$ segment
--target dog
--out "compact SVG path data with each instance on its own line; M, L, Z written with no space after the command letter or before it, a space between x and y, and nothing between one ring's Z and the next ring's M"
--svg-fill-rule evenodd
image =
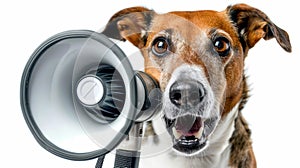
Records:
M239 168L256 168L256 160L252 147L251 132L241 112L249 97L247 79L244 70L244 62L248 52L262 38L266 40L275 38L280 46L287 52L291 52L292 49L288 33L274 24L264 12L246 4L237 4L229 6L221 12L211 10L191 11L177 11L161 14L143 7L134 7L121 10L112 16L102 33L111 38L130 42L140 50L144 58L145 72L154 78L158 82L163 93L162 104L162 109L164 124L172 142L172 152L167 154L169 160L157 161L152 162L150 167L183 167L195 167L220 168L224 167Z

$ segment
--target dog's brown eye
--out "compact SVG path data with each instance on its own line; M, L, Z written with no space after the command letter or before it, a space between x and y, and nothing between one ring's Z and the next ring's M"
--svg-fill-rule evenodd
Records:
M230 43L228 39L224 37L219 37L215 39L214 42L214 47L216 51L217 51L220 56L225 56L229 55L229 54L231 50Z
M163 37L159 37L155 39L152 45L152 52L157 56L161 57L163 56L168 52L169 48L169 44L167 39Z

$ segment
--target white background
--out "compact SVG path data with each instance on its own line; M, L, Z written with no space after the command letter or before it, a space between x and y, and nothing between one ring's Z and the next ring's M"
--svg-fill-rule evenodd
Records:
M0 167L58 167L71 168L94 167L96 160L79 162L64 160L49 153L39 146L31 134L23 118L19 103L19 93L20 81L23 69L28 59L36 47L50 36L66 30L79 29L87 29L96 31L102 28L110 17L117 11L127 7L139 5L154 9L159 12L165 12L175 10L194 10L203 9L224 10L228 5L243 2L260 9L266 13L276 25L284 29L289 33L293 48L293 53L285 53L274 40L267 41L261 40L250 52L246 61L248 75L252 90L250 99L243 112L251 127L253 134L253 145L259 168L290 167L295 167L299 165L300 138L299 134L300 122L299 106L300 86L299 74L300 70L299 35L299 10L297 1L288 0L282 1L261 1L257 0L241 1L194 0L174 1L152 0L108 1L78 1L72 0L68 1L56 0L42 1L24 0L0 1L0 45L0 69L0 91L1 105L0 130L1 134L0 143ZM104 163L109 167L113 167L113 160L109 159ZM141 62L133 62L134 65Z

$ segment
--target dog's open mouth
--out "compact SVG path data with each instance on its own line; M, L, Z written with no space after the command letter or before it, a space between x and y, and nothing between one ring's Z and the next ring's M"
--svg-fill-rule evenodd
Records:
M172 120L166 119L167 124L169 129L169 131L173 138L173 148L179 152L180 152L186 155L193 155L198 153L204 150L207 145L207 138L209 134L213 131L213 128L215 124L216 119L203 119L203 118L191 115L185 115Z
M191 115L188 115L177 118L172 129L172 130L174 137L175 142L173 147L177 150L188 154L195 153L193 152L198 151L205 146L206 142L203 136L204 124L203 119Z

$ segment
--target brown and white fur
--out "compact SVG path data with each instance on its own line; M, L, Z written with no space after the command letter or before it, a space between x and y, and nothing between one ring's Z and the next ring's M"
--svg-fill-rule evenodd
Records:
M261 11L245 4L238 4L228 7L223 11L219 12L210 10L194 11L182 11L159 14L152 10L142 7L134 7L121 10L112 16L103 33L112 38L129 41L134 45L139 48L144 58L145 72L158 81L163 92L162 112L164 116L164 126L169 132L169 140L173 145L173 151L165 153L159 160L149 162L141 167L151 166L149 167L195 167L220 168L224 167L241 168L256 168L256 162L251 142L251 132L241 112L248 98L248 89L244 69L244 62L248 52L261 38L267 40L275 38L280 46L288 52L292 52L288 34L278 27Z

